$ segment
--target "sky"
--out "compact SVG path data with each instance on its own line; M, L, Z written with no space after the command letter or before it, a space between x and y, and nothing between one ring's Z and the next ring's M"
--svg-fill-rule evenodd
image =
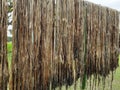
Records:
M94 3L99 4L103 6L106 6L117 10L120 11L120 0L86 0L84 1L89 1Z

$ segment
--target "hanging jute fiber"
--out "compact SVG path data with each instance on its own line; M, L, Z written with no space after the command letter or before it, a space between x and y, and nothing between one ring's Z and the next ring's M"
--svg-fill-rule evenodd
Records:
M8 78L9 75L8 70L7 55L7 11L6 0L0 0L0 90L7 90Z
M81 86L84 90L85 86L86 80L93 75L97 81L100 77L105 77L115 70L118 66L118 51L114 48L119 47L119 35L118 31L119 21L118 22L119 16L119 12L115 10L105 7L99 6L95 4L79 0L15 0L13 10L14 8L13 17L13 38L12 67L12 71L11 75L12 77L10 81L10 90L48 90L55 89L57 86L61 90L63 85L65 85L67 90L69 86L74 84L74 89L76 89L76 82L80 77Z

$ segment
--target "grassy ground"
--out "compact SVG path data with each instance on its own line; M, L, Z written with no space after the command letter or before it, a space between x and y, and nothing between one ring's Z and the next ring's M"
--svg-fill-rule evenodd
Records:
M113 90L120 90L120 55L119 58L119 66L114 74L113 86Z
M112 89L113 87L113 90L120 90L120 84L119 86L120 82L120 55L119 57L119 66L114 73L114 79L112 85L113 85ZM9 69L11 65L12 51L12 43L10 42L8 42L8 47L7 45L8 53L8 57ZM110 80L111 74L106 80L106 86L104 90L110 90L111 84L110 86L111 80L111 78ZM79 84L80 79L79 81L78 79L77 84L76 90L80 90L80 82ZM97 89L93 89L96 90L102 90L103 86L101 81L99 88L100 89L95 88ZM68 90L74 90L74 85L70 86L72 87L68 87ZM63 85L62 90L66 90L66 87L64 86ZM91 90L88 88L90 87L86 88L86 90ZM57 90L59 90L58 87ZM88 80L88 82L89 82L89 81ZM89 86L89 83L88 84Z
M8 42L7 45L7 49L8 55L7 53L8 59L8 63L10 69L11 64L12 54L12 42Z

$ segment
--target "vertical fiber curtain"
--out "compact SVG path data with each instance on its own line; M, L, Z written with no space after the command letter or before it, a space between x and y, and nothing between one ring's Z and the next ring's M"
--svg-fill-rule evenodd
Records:
M10 83L10 88L8 89L13 90L33 90L34 80L35 79L32 79L33 74L32 72L34 69L32 67L34 61L33 61L34 59L33 54L30 54L34 51L33 50L31 47L33 43L32 40L33 31L32 33L33 27L32 28L33 24L29 21L34 19L33 18L31 14L34 12L32 11L31 13L30 11L32 7L30 7L32 3L31 1L33 0L15 0L13 3L13 9L14 7L13 16L13 43L12 60L12 69Z
M104 78L104 81L107 75L108 75L115 70L118 66L118 56L119 54L117 50L116 51L116 47L119 47L119 42L118 44L119 37L119 12L115 10L105 7L100 6L93 4L88 4L88 2L86 2L85 5L86 5L87 15L86 19L87 21L87 50L86 71L85 69L88 78L90 75L94 75L94 78L98 78L98 83L101 76ZM118 20L116 20L117 18ZM113 79L113 76L112 77Z
M6 0L0 0L0 90L7 90L8 78L8 70L7 55L7 9Z
M99 77L105 77L117 68L118 64L118 53L115 48L120 46L118 44L119 36L118 29L119 23L118 21L119 15L118 11L87 2L79 0L14 0L13 23L13 37L12 66L12 70L11 74L12 78L10 80L10 90L50 90L59 87L60 90L63 85L67 86L66 87L67 90L69 85L74 85L74 89L76 89L76 81L80 78L81 85L82 83L82 88L85 88L85 84L87 79L93 75L94 75L95 79L99 79Z

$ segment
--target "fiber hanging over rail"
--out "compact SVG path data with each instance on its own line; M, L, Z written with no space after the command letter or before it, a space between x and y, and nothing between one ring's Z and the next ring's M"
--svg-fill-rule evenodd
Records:
M119 16L119 12L115 10L84 1L78 0L14 0L13 27L13 42L12 75L10 90L49 90L57 88L62 89L62 86L66 85L66 90L72 85L74 85L74 89L76 89L77 80L80 78L80 84L85 84L87 79L91 78L93 74L96 80L100 77L105 78L118 67L118 51L114 49L119 46L119 21L118 23ZM80 85L84 88L84 85Z

